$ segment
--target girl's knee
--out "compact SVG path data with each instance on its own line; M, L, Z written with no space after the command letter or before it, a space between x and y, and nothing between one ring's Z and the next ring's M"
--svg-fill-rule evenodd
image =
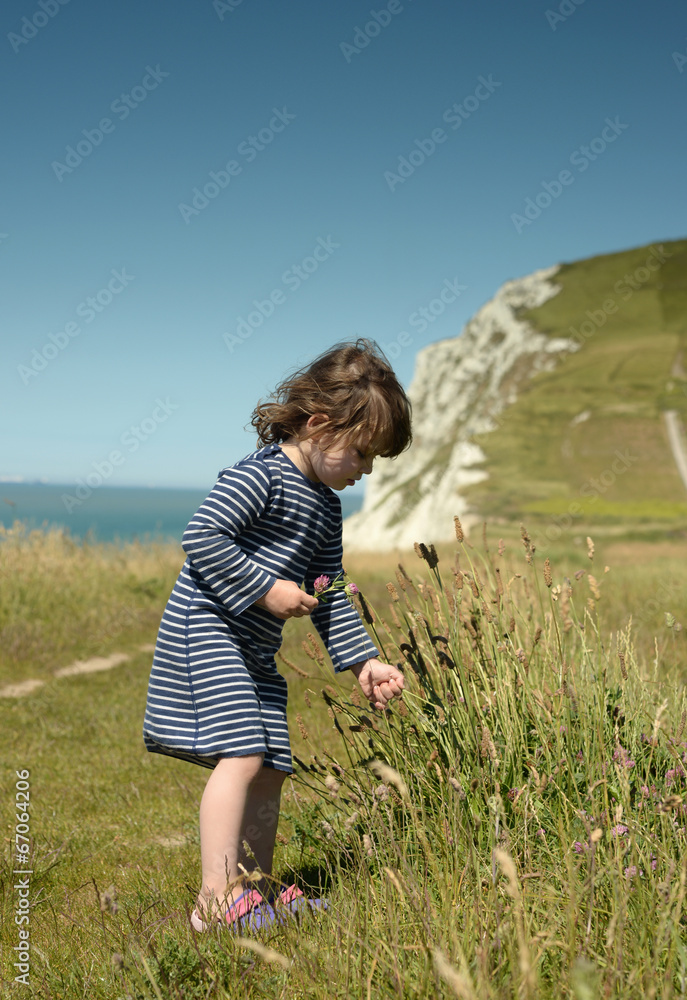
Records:
M253 754L249 755L221 758L216 767L235 776L240 776L242 780L251 784L259 778L263 769L264 754Z

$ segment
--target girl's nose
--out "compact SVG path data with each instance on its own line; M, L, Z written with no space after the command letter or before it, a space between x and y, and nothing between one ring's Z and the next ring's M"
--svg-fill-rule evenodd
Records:
M373 464L373 459L367 458L367 457L363 459L362 474L370 474L372 470Z

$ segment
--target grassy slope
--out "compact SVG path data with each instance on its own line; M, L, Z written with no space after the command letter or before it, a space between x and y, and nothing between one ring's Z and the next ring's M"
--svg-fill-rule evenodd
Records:
M574 500L582 503L584 521L635 519L648 520L687 519L687 496L672 459L661 413L670 408L687 415L687 378L671 373L677 358L687 356L687 240L664 244L671 255L657 271L638 272L637 291L622 280L645 265L651 246L563 265L555 279L563 290L541 307L522 314L535 328L554 337L568 337L588 319L587 310L602 320L605 309L618 308L592 330L579 351L566 357L554 370L534 377L515 404L506 411L499 429L477 440L487 456L489 479L468 490L469 499L481 513L512 518L562 514ZM629 456L630 468L607 487L595 488L591 481L610 469L618 451ZM573 418L588 410L589 418L574 425Z

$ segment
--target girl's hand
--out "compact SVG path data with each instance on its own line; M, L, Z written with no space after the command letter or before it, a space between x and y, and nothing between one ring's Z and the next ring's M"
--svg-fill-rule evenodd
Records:
M392 698L400 696L404 688L404 677L400 669L373 658L355 665L350 668L356 677L365 696L373 706L379 709L385 709Z
M302 617L311 613L318 605L318 600L305 592L293 581L278 579L269 591L256 601L255 605L263 608L279 619L286 620L292 617Z

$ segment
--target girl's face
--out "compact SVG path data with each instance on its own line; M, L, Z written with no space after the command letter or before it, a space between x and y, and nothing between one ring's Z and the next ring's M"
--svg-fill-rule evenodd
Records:
M368 441L359 439L350 442L332 443L329 448L327 438L320 438L311 450L309 457L313 472L319 481L335 490L340 491L360 480L362 476L371 472L375 454Z

